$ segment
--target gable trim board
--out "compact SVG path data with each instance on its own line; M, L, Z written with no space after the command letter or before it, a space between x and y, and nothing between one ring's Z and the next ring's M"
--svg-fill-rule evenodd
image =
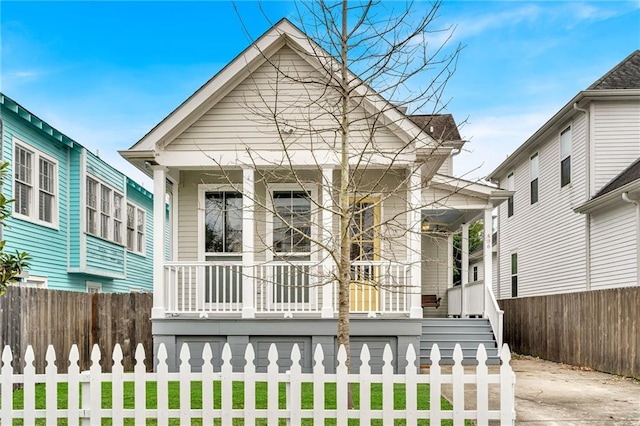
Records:
M286 45L290 47L301 58L316 69L325 70L326 68L312 60L318 51L330 64L335 64L335 60L287 20L283 19L264 34L192 95L133 146L128 150L119 152L122 156L130 160L145 173L150 175L150 171L144 167L144 160L159 162L166 166L171 166L166 162L172 158L158 158L170 142L210 110L234 88L248 77L261 65L269 61L270 56ZM439 146L435 140L378 94L363 84L357 88L357 95L367 101L362 103L363 108L379 111L392 132L406 143L414 143L413 158L419 149L436 150L435 155L448 155L453 148ZM222 157L220 164L233 164ZM239 153L233 152L228 160L233 160ZM350 78L357 79L356 75L350 74ZM180 165L190 165L183 161ZM202 164L190 164L195 167ZM211 158L206 164L211 165ZM384 160L381 164L389 163Z

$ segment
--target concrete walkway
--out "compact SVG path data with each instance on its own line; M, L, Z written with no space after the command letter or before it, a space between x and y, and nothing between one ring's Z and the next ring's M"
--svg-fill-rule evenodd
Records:
M620 377L529 357L518 357L510 362L516 374L516 424L528 426L549 426L560 425L564 426L621 425L640 425L640 381ZM471 409L475 404L475 395L473 387L469 386L465 399L465 405ZM494 395L489 402L491 409L499 409L499 399ZM451 399L450 389L444 389L444 397Z

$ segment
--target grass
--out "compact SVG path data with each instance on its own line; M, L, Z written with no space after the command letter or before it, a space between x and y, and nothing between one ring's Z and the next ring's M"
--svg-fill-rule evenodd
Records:
M202 382L193 381L191 385L191 409L199 409L203 408L202 391ZM169 382L168 387L168 393L169 409L180 409L180 394L178 382ZM244 382L233 382L233 409L244 409ZM258 382L256 386L256 409L267 409L267 382ZM146 382L146 409L157 409L157 387L155 382ZM302 409L313 409L313 383L302 383ZM382 410L382 384L371 384L371 408L375 410ZM418 410L429 410L429 388L427 384L418 384ZM401 410L406 407L405 394L405 386L401 384L394 384L394 409ZM336 385L328 382L325 386L325 409L336 409ZM134 389L133 382L124 382L124 409L134 409ZM102 385L102 408L107 409L112 408L111 383L105 381ZM59 409L67 409L67 383L59 383L58 388L57 405ZM38 384L36 388L36 409L45 409L46 388L44 384ZM214 389L213 409L219 409L221 405L221 383L217 381L213 383ZM14 391L13 398L14 409L23 409L23 389ZM284 382L279 386L279 408L284 410L286 402ZM359 408L359 384L353 384L352 389L355 408ZM443 410L452 410L451 405L443 398L440 403ZM233 425L244 425L244 419L234 419ZM170 419L169 425L180 425L179 419ZM302 425L313 425L313 419L304 419ZM336 425L335 419L326 420L325 425ZM14 419L13 425L23 425L22 419ZM102 425L112 425L111 419L103 419ZM201 425L202 421L198 419L193 419L191 425ZM352 418L348 425L359 425L358 420ZM36 425L46 425L45 419L38 419ZM58 419L58 425L67 425L66 419ZM125 419L125 425L134 425L133 419ZM146 425L156 425L155 419L148 419ZM418 425L429 425L427 420L418 421ZM405 425L404 420L396 420L395 425ZM372 425L382 424L382 420L373 420ZM261 419L260 424L267 425L266 419ZM443 424L452 424L451 421L444 421ZM222 424L217 420L216 425ZM284 420L279 423L284 424Z

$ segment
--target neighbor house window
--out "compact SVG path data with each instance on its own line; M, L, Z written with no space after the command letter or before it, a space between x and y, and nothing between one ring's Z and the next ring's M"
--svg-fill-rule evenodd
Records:
M86 289L87 293L101 293L102 291L102 285L100 282L86 281Z
M132 204L127 203L127 250L141 254L144 254L145 250L145 236L146 216L145 211Z
M27 148L16 143L14 153L14 212L32 221L55 226L57 220L56 209L56 198L57 194L56 185L56 162L35 150Z
M567 127L564 131L561 132L560 139L560 157L561 161L560 165L561 171L561 187L565 186L571 182L571 127Z
M538 201L538 188L539 166L539 158L537 153L530 158L530 203L533 204Z
M514 212L514 197L513 195L508 198L507 203L507 211L508 217L509 217L513 216ZM514 177L513 173L510 173L507 177L507 190L512 191L514 190Z
M512 253L511 256L511 297L518 297L518 264L517 253Z
M309 192L304 191L273 191L273 203L274 207L273 216L273 244L275 253L309 253L311 249L310 244L311 218L311 204Z
M473 269L473 282L477 281L478 279L478 266L474 266Z
M241 193L228 191L229 192L205 192L205 217L204 221L205 229L205 253L242 253L242 197Z
M86 184L86 209L87 213L86 224L86 232L122 245L122 209L123 195L117 192L116 190L92 177L87 177Z

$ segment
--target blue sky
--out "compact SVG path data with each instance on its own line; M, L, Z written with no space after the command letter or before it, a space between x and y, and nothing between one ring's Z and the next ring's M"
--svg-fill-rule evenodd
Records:
M30 111L93 151L99 150L102 158L149 187L148 180L115 152L130 147L250 43L250 39L241 26L240 15L252 37L257 37L282 17L297 19L294 2L236 2L237 14L231 2L49 2L2 2L0 6L0 89ZM485 176L570 99L640 46L640 0L629 2L614 1L600 2L522 2L449 1L442 4L435 26L440 29L455 27L451 42L464 45L456 71L444 92L448 110L460 122L466 121L460 130L463 137L471 141L455 161L455 174L472 178ZM417 2L417 7L430 7L427 2Z

